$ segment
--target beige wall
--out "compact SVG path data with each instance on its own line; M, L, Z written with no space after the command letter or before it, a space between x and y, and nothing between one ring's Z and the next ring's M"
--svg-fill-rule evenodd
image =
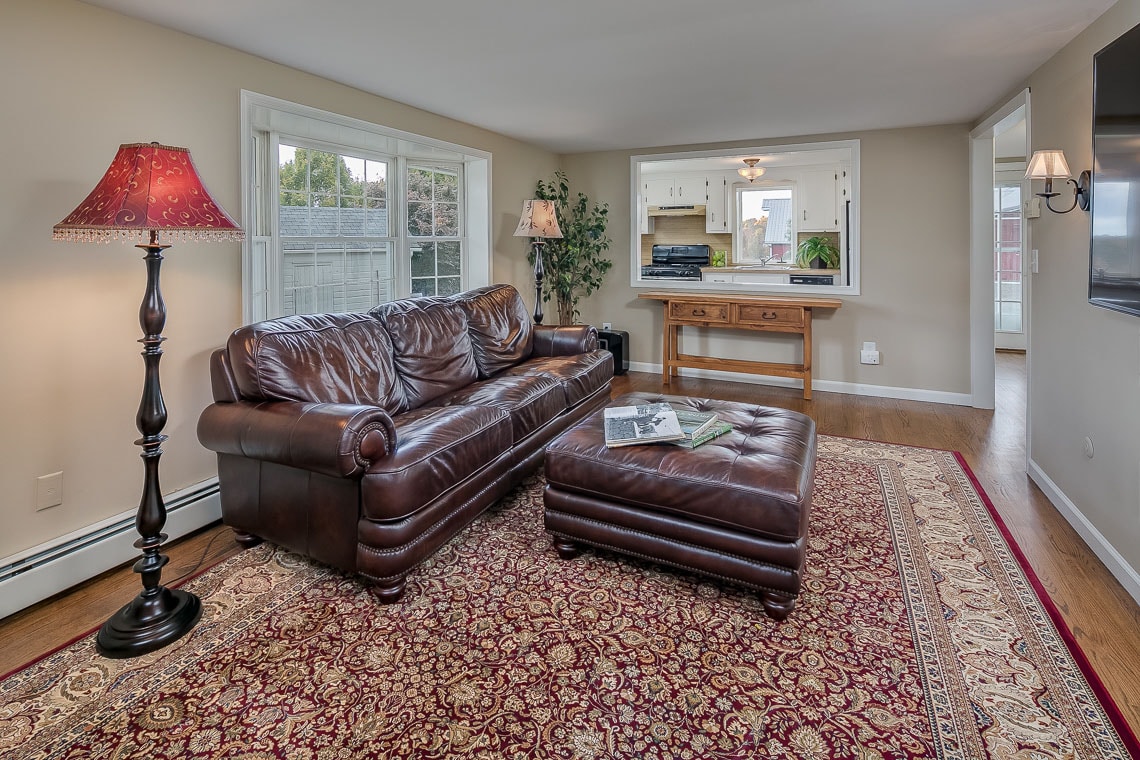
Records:
M1046 211L1030 224L1031 245L1039 250L1040 272L1033 277L1030 343L1030 443L1032 460L1134 570L1140 567L1140 394L1140 319L1091 306L1087 301L1087 285L1090 215L1078 210L1062 216ZM1092 54L1140 22L1140 0L1122 0L1031 76L1032 148L1063 148L1074 173L1092 166ZM1090 461L1082 452L1085 435L1094 440L1095 456Z
M494 280L531 284L523 240L511 237L523 199L531 197L537 179L550 176L558 158L549 152L231 50L69 0L5 0L0 16L0 145L4 145L5 180L0 188L0 325L0 525L0 559L137 506L143 476L134 421L142 386L138 313L146 278L140 252L127 245L53 243L50 229L83 199L108 166L120 142L153 141L189 147L211 193L235 216L239 213L239 90L247 89L493 153ZM239 245L178 243L167 253L162 284L169 312L162 365L163 389L169 412L160 478L165 493L211 478L216 470L213 455L198 444L195 433L198 414L210 401L207 358L241 320ZM59 470L65 471L64 505L37 514L33 509L34 477Z
M951 125L743 143L739 146L858 138L861 142L862 295L843 298L843 307L832 313L823 312L814 322L815 350L814 363L816 379L917 390L969 394L969 264L968 125ZM599 324L605 320L630 333L632 361L661 363L661 304L637 300L637 290L629 286L630 155L728 147L730 143L562 156L563 166L576 190L610 204L614 266L601 290L581 305L583 321ZM711 351L719 356L798 361L798 340L749 332L727 336L721 331L711 331L690 339L687 350ZM879 367L858 364L858 351L863 341L876 341L883 358Z

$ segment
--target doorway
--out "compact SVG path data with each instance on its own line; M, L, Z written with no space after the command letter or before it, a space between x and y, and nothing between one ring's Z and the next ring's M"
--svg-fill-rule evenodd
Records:
M1006 347L1025 352L1026 405L1031 386L1028 381L1031 374L1032 290L1026 251L1033 246L1024 215L1026 187L1022 179L1030 142L1031 124L1030 92L1027 88L984 120L970 134L971 235L970 298L970 345L972 406L985 409L995 409L995 350ZM1028 448L1030 420L1026 417L1026 460L1032 455Z

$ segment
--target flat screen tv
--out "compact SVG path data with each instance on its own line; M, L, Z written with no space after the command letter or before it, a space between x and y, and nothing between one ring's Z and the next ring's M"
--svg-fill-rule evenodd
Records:
M1091 233L1089 280L1089 302L1095 305L1140 316L1140 88L1137 75L1140 70L1140 26L1136 26L1094 56L1093 146L1094 164L1092 175Z

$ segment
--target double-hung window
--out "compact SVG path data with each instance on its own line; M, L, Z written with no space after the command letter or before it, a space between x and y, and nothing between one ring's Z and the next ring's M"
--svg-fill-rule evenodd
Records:
M281 254L282 314L365 311L392 298L393 250L399 241L391 235L388 198L389 158L369 157L290 144L282 137L278 149L278 178L277 237Z
M246 322L292 314L366 311L375 305L399 298L453 294L490 282L490 154L250 93L243 93L243 119L250 138L243 148L243 177L249 190L242 204L249 234L243 258L243 303Z

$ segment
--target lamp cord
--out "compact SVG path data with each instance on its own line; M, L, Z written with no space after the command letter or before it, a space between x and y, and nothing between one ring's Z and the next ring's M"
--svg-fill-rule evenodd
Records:
M169 581L165 585L172 586L198 571L204 562L210 550L216 541L225 531L218 531L210 540L207 544L197 562L193 568L174 579Z

